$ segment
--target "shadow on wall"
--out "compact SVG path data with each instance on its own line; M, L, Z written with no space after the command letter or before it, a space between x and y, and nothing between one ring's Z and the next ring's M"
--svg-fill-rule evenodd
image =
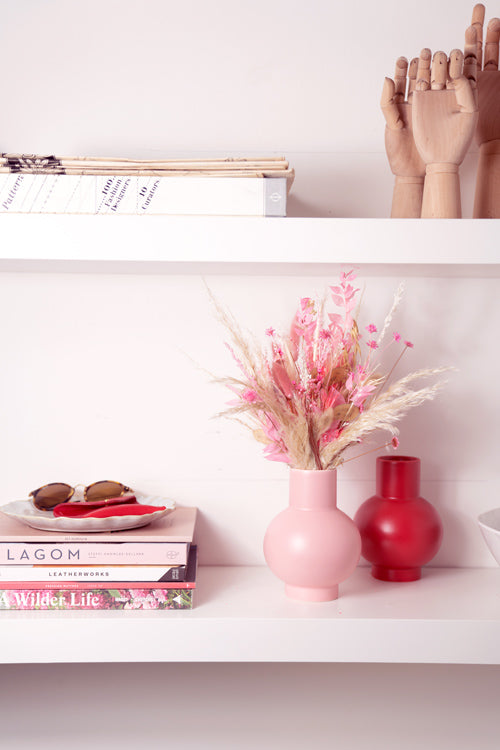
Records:
M295 170L296 176L288 198L287 216L292 217L321 218L390 218L394 178L389 167L385 152L375 153L287 153L286 157ZM472 218L477 160L477 152L471 151L466 157L460 169L461 180L462 214L464 218Z
M498 748L498 667L453 665L270 664L48 664L44 665L2 665L0 688L2 711L2 746L25 750L86 749L92 745L117 750L146 747L150 750L181 747L185 750L299 750L309 746L319 750L369 748L373 750L418 750L429 747L445 750L493 750ZM52 712L40 697L40 685L51 699Z

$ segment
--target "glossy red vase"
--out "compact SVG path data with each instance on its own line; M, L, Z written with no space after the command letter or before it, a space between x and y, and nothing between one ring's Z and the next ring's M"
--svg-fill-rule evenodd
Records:
M376 472L376 494L364 502L357 511L354 520L360 532L362 541L362 556L372 564L372 574L375 578L386 581L413 581L421 578L421 568L435 556L440 546L443 532L440 517L432 505L420 495L420 459L408 456L386 457L377 457Z

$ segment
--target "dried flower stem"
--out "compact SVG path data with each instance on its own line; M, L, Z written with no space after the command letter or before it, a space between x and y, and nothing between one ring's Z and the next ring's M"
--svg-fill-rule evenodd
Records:
M344 460L343 459L342 466L349 462L356 459L382 449L391 446L395 447L393 442L394 438L393 440L387 442L381 445L375 447Z

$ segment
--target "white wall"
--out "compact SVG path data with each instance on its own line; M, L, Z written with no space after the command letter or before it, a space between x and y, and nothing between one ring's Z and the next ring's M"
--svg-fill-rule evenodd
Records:
M383 152L383 121L378 104L382 82L401 53L412 57L424 46L446 49L461 46L473 2L421 0L418 5L392 0L350 2L311 0L203 1L141 0L26 0L17 3L1 0L0 53L2 77L1 151L155 157L185 154L285 154L298 173L289 205L291 216L387 216L390 208L392 179ZM262 527L285 500L287 483L280 467L264 462L256 445L235 426L208 419L224 399L178 349L215 372L228 370L220 333L209 313L203 284L198 277L4 274L0 277L2 430L0 452L5 461L0 500L4 502L47 480L92 481L108 474L200 506L204 562L260 562ZM1 667L0 709L2 740L19 748L87 747L90 741L111 747L162 746L249 748L341 747L346 748L494 748L499 677L497 668L353 665L69 665ZM497 281L410 279L400 322L416 346L407 367L452 363L460 368L442 399L408 418L401 448L422 456L426 495L434 500L448 525L439 563L491 564L473 521L474 514L498 501L496 391L485 387L494 377L499 356L494 344L498 330ZM323 290L331 278L208 278L215 292L255 332L286 321L297 297ZM364 458L341 479L347 511L368 493L373 479L373 461ZM370 318L387 308L398 278L367 278L366 303ZM464 216L470 215L476 154L473 149L462 169ZM500 0L489 3L489 15L500 15ZM187 394L180 401L172 393L175 386ZM247 302L249 293L261 301L257 308Z

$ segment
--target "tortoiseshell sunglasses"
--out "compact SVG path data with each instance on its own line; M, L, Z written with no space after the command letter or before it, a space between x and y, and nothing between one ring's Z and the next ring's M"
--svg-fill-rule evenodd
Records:
M82 485L77 485L73 487L65 483L49 483L29 493L33 504L38 509L44 511L50 511L57 505L69 501L73 496L77 487ZM83 491L84 496L84 500L89 502L100 501L104 502L109 499L119 497L132 490L129 487L121 483L113 481L102 480L85 487Z

